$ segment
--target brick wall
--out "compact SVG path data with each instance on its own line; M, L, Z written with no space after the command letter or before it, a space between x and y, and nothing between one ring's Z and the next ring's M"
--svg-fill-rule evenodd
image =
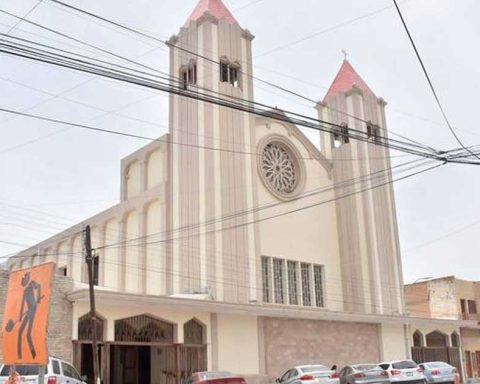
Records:
M322 364L331 367L334 363L340 368L348 364L357 363L378 363L381 357L378 327L376 324L368 324L308 320L273 318L264 318L263 325L265 364L266 374L272 378L278 377L287 369L297 365Z
M47 342L49 354L66 360L71 362L73 353L72 342L72 322L73 308L72 303L67 300L66 294L72 290L73 286L73 279L61 276L55 276L52 288L51 304L47 334ZM0 271L0 321L3 321L3 316L6 294L8 286L8 271ZM0 361L3 361L3 351L0 347Z

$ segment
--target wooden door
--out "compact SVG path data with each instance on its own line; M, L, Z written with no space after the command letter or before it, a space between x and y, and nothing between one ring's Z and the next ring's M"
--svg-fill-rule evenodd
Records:
M473 376L472 361L471 352L469 351L465 351L466 367L466 373L468 378L472 378Z
M476 351L476 355L477 369L477 375L480 376L480 351Z
M122 348L123 352L123 356L122 360L123 364L123 384L137 384L138 374L138 352L137 347L127 346Z

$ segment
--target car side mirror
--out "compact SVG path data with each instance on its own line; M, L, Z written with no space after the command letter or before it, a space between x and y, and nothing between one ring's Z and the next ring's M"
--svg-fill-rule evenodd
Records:
M281 381L281 379L280 378L276 378L275 382L278 383L282 382Z
M87 375L83 375L82 374L81 379L83 382L88 382L88 378Z

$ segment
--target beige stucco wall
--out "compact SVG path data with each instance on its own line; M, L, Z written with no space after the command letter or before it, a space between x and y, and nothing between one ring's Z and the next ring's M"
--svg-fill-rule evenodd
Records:
M475 330L473 329L462 329L461 334L463 346L464 351L472 351L470 352L480 351L480 329Z
M456 292L455 278L448 278L444 279L436 279L429 282L430 302L430 309L432 318L447 319L458 319L459 309L458 303L459 301L458 291Z
M381 361L385 361L400 360L409 357L409 351L405 349L407 348L405 337L406 337L403 325L392 325L382 324L379 325L380 329L381 341L382 357Z
M140 168L140 161L135 161L129 165L125 174L127 193L127 198L131 198L138 195L141 191Z
M150 189L156 186L165 181L165 171L166 165L164 159L164 155L161 149L157 149L150 153L147 159L147 188Z
M265 217L281 215L274 219L270 219L260 224L260 235L261 241L260 252L262 256L266 256L322 265L324 266L326 286L326 306L332 310L343 310L342 284L338 246L338 239L335 208L335 204L322 204L323 201L333 199L333 191L327 191L293 201L279 204L260 213L260 217ZM304 166L304 188L302 193L306 195L330 186L332 182L327 171L322 165L296 136L292 134L290 127L276 122L257 125L257 143L273 135L285 136L300 154L300 160ZM256 179L259 205L275 204L279 201L266 187L257 172ZM293 213L280 215L293 210L310 205L313 207Z
M223 370L250 375L259 374L259 370L258 325L256 316L239 316L219 314L217 318L218 346L218 367Z

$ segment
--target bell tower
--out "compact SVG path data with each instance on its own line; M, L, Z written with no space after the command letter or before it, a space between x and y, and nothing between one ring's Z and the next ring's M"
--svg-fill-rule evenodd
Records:
M335 184L337 219L342 270L342 283L344 292L345 310L384 314L398 314L403 312L403 279L393 186L389 184L375 188L373 186L387 183L392 180L389 148L379 145L381 137L387 137L385 110L386 102L376 96L367 84L358 74L346 58L323 101L317 105L320 119L336 124L338 127L334 133L321 132L321 150L333 164L333 180ZM362 131L366 141L360 141L353 138L352 130ZM366 190L344 198L337 199L359 190ZM357 181L353 183L345 183L353 180Z
M256 280L255 237L251 226L242 224L252 217L237 214L254 206L252 182L255 158L250 155L254 146L254 120L250 114L181 95L172 95L170 97L170 180L169 195L171 211L169 215L169 226L174 233L169 252L172 279L170 286L170 293L210 292L216 300L248 302L256 299ZM200 0L180 32L169 40L171 85L182 91L228 101L253 100L252 61L251 45L253 37L248 30L243 29L221 0Z

